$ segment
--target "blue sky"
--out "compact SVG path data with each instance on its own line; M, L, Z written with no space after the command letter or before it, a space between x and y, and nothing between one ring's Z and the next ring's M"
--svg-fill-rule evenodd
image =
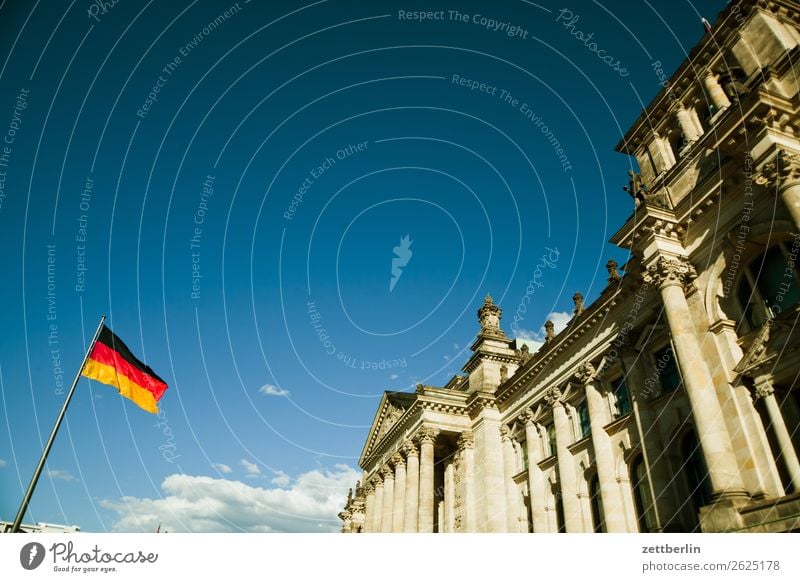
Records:
M357 478L357 460L382 390L411 390L416 383L442 384L459 371L478 326L475 313L488 291L505 310L506 331L544 253L559 257L540 270L535 294L517 334L535 341L547 316L563 322L576 290L593 300L605 284L608 257L624 263L626 254L605 242L633 209L623 189L631 161L612 149L659 88L654 61L673 71L703 34L700 15L714 21L724 1L641 3L590 2L402 3L217 1L125 3L61 2L34 3L10 0L0 6L0 147L0 243L4 251L0 320L0 518L11 520L99 316L107 313L110 327L170 384L158 417L144 413L109 387L82 379L26 520L76 524L89 531L154 531L159 522L172 531L334 531L347 487ZM412 14L422 9L433 13L422 22Z

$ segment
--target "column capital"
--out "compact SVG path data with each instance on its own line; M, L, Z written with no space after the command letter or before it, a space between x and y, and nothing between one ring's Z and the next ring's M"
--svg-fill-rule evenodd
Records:
M575 376L581 384L585 385L593 382L596 378L597 371L594 366L591 362L586 362L581 364L576 371Z
M520 413L519 420L525 424L525 426L534 425L535 423L534 419L536 415L531 407L525 409Z
M403 445L402 450L405 454L407 459L413 457L419 457L419 448L415 445L413 441L408 441Z
M386 466L385 466L380 469L380 473L383 478L384 482L391 479L392 480L394 479L394 475L392 470L388 465Z
M763 166L760 173L756 175L755 181L758 185L781 189L795 183L800 182L800 156L783 149L779 149L774 159Z
M765 375L762 375L754 379L754 385L753 396L754 400L765 398L774 394L774 387L769 377Z
M374 488L376 488L383 485L383 479L380 473L381 472L376 472L376 474L371 478L370 482Z
M364 492L366 496L373 495L375 491L374 486L370 483L368 483L364 488Z
M661 289L671 286L680 286L685 288L688 285L697 277L697 272L691 263L686 258L668 258L662 256L643 273L643 278L646 283L655 285Z
M402 455L398 452L392 456L390 460L391 464L395 466L395 468L397 468L401 466L405 467L405 460Z
M561 390L556 386L550 388L546 391L544 395L544 399L548 406L553 407L559 406L563 406L561 401L563 396Z
M417 440L419 441L420 445L425 444L433 444L440 433L440 430L435 428L422 426L417 433Z
M459 437L457 443L458 450L470 449L474 448L474 436L472 431L463 431Z

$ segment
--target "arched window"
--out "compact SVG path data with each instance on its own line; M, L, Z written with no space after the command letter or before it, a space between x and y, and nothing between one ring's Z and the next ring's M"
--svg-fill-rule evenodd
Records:
M750 262L744 270L736 294L745 320L752 330L759 327L766 321L771 312L775 315L792 307L800 302L800 286L797 269L789 257L789 252L783 242L771 247Z
M599 479L596 473L590 481L589 486L591 510L594 532L597 533L603 533L607 532L604 516L599 480Z
M645 533L654 531L655 525L655 516L653 503L653 499L647 475L647 470L642 456L639 456L634 462L631 467L631 479L640 532Z
M695 512L699 514L699 509L709 503L711 499L711 491L710 482L706 466L699 443L694 432L690 431L683 438L681 442L681 454L686 482Z

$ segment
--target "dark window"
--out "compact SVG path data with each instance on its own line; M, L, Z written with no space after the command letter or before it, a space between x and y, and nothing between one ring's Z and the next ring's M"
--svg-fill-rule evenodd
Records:
M800 302L800 285L798 281L798 274L789 258L787 248L782 243L770 248L749 263L737 289L737 298L741 306L744 318L752 329L762 325L771 312L776 315Z
M683 439L681 445L681 455L684 462L684 472L690 496L696 512L702 507L708 504L711 499L711 491L710 482L706 466L699 443L694 432L689 432Z
M668 393L677 389L681 384L681 379L672 347L671 345L654 352L655 364L662 390L662 393Z
M546 426L546 431L548 442L550 456L556 454L556 437L554 424L550 424Z
M565 521L563 503L562 496L560 490L555 492L555 508L557 527L557 533L566 533Z
M643 458L640 456L633 464L631 468L632 485L640 532L644 533L653 532L655 525L655 518L652 495Z
M595 473L590 482L590 499L594 533L603 533L607 532L604 516L599 480L598 476Z
M619 378L611 383L615 401L616 416L619 417L629 414L632 410L630 396L624 378Z
M522 463L522 470L527 470L529 467L529 463L527 447L527 443L528 442L524 441L519 444Z
M581 434L581 439L586 437L591 433L590 419L588 406L585 400L578 406L578 412L580 424Z

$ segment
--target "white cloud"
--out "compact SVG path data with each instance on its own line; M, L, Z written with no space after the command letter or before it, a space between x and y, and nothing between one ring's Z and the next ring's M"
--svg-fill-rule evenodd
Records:
M47 474L51 479L57 479L69 482L73 481L77 481L77 478L72 475L68 471L55 469L48 469Z
M264 384L259 390L260 393L270 396L284 397L288 397L290 393L289 391L270 384Z
M245 468L247 475L253 477L257 476L261 474L260 468L255 464L244 459L240 460L240 464Z
M288 474L280 470L276 471L275 477L270 482L280 487L287 487L291 483L291 479Z
M573 314L568 312L553 312L549 314L547 319L554 323L554 330L557 335L560 332L565 329L570 320L573 318Z
M337 517L345 502L347 491L360 476L359 472L345 465L338 465L332 470L314 470L301 474L289 489L253 487L239 481L173 473L160 484L165 496L156 499L131 497L101 501L101 506L116 513L118 518L111 529L121 532L153 532L160 523L164 531L177 532L338 532L341 525Z
M0 459L0 468L3 468L7 466L7 462L3 459Z
M534 353L540 349L544 343L545 335L544 324L538 331L534 331L523 329L518 330L516 337L522 343L528 345L530 353ZM547 315L547 320L552 321L554 325L554 333L557 334L564 330L572 318L572 314L568 312L552 312Z
M213 465L218 471L224 474L228 474L232 472L232 468L229 466L225 464L219 463L217 463Z

